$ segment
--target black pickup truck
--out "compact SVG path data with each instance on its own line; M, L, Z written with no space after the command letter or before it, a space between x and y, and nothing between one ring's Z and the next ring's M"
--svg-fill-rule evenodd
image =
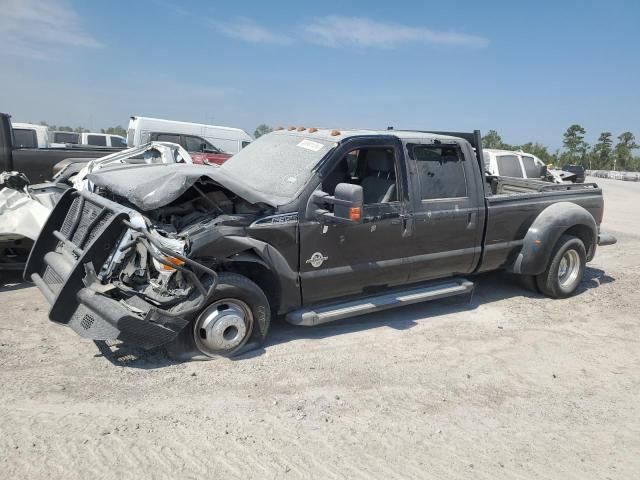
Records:
M82 336L93 339L116 339L145 348L169 344L191 345L207 356L231 356L260 344L265 339L272 316L281 315L292 324L310 326L387 308L471 292L473 274L500 269L520 275L547 297L562 298L573 294L582 278L586 263L594 257L597 245L616 243L614 238L599 231L603 210L602 190L595 184L559 185L536 181L485 176L480 134L410 131L331 131L301 128L276 131L255 141L218 168L196 166L146 165L115 168L88 176L93 192L68 190L54 209L31 253L24 275L37 285L51 305L50 320L69 326Z
M102 157L121 150L121 148L96 147L83 145L66 148L48 148L44 149L32 148L16 148L9 114L0 113L0 171L17 171L25 174L31 184L41 183L50 179L57 170L55 166L61 161L74 158L89 160Z

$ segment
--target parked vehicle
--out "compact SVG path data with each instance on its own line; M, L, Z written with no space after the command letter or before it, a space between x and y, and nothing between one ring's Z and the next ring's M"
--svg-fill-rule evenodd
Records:
M41 184L30 186L28 180L24 174L17 172L1 172L0 177L0 270L23 270L31 248L50 212L61 195L68 187L53 183Z
M219 150L206 140L200 137L193 135L188 135L164 133L159 133L155 132L150 134L151 141L156 141L176 143L180 145L189 152L195 164L215 164L220 165L230 158L231 154Z
M585 168L581 165L571 164L573 165L566 165L562 167L562 170L573 174L576 176L575 183L585 183Z
M31 183L40 183L52 178L54 165L67 158L83 158L88 160L101 157L118 150L113 148L105 147L74 146L66 148L20 148L15 142L9 114L0 113L0 171L17 171L25 173Z
M251 136L241 129L237 128L217 126L136 116L131 116L128 128L127 141L130 146L137 146L152 140L159 141L167 141L180 144L191 153L216 154L226 153L231 155L238 152L253 140Z
M12 122L15 148L49 148L48 130L47 126L26 123Z
M495 149L483 149L486 172L492 175L516 178L534 179L550 181L556 183L564 183L573 179L574 175L568 172L565 172L550 168L544 162L534 155L520 151L515 151Z
M310 326L393 307L471 292L473 285L467 276L499 268L530 279L543 294L557 299L573 295L582 279L586 263L594 257L597 245L613 244L616 239L599 231L603 213L602 191L596 184L556 185L540 181L485 176L480 134L403 131L331 131L302 128L276 132L261 137L219 167L151 165L104 169L87 177L94 186L94 192L67 190L53 211L33 248L24 276L33 280L52 306L48 318L92 339L116 339L146 348L167 344L193 346L205 356L231 356L264 342L272 315L282 315L292 324Z
M88 145L106 147L127 148L127 143L125 138L119 135L87 132L80 133L79 143L83 145Z
M152 142L143 146L120 151L104 157L81 163L70 163L50 182L31 185L25 175L19 172L0 172L0 269L22 270L32 246L54 206L64 191L71 186L78 190L92 191L93 186L85 179L88 175L105 168L124 165L163 164L175 163L193 164L189 154L177 144Z

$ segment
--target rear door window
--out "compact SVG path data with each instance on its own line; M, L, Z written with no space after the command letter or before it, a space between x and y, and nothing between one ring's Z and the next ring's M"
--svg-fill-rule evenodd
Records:
M500 176L512 177L519 178L523 178L523 175L519 159L517 155L498 155L496 159Z
M541 175L541 168L536 163L534 157L522 155L522 161L525 171L527 178L539 178Z
M218 149L206 140L200 137L192 136L185 136L185 147L187 151L192 152L216 153L220 153L219 149Z
M163 133L152 134L152 140L164 142L169 142L173 143L180 144L180 135Z
M38 148L37 141L36 131L29 129L13 129L14 135L15 144L16 148Z
M88 135L87 137L87 141L89 145L98 146L106 146L106 136L102 135Z
M463 163L464 157L458 146L447 146L439 147L428 145L407 144L410 155L416 163L420 191L422 200L468 197L466 178Z

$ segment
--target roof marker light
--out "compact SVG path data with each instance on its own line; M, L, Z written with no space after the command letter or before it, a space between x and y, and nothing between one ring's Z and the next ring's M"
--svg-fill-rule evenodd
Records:
M309 128L309 133L314 133L318 131L317 128L311 127L313 128Z
M331 131L330 135L332 136L336 136L341 135L341 132L337 130L335 130L335 129Z
M288 131L292 131L296 129L296 127L294 126L289 126L288 129Z
M305 129L305 127L303 126L299 126L297 129L298 132L304 131Z
M284 130L284 127L282 126L278 126L276 129L276 131L283 130Z

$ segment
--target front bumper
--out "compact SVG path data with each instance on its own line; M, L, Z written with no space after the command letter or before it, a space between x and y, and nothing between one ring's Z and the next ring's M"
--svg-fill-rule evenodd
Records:
M131 210L97 195L70 189L61 198L49 217L32 250L25 271L25 278L34 282L51 305L49 316L51 321L69 326L82 337L98 340L120 340L131 345L147 348L153 348L170 342L189 324L191 315L200 309L213 291L215 282L206 291L200 282L194 298L189 300L182 310L177 306L169 310L164 310L155 306L136 295L126 295L114 288L106 289L98 280L96 275L119 243L125 230L133 227L129 222ZM145 233L141 232L140 241L147 242L153 240L144 238ZM185 271L198 281L192 271ZM200 265L208 273L214 273Z

